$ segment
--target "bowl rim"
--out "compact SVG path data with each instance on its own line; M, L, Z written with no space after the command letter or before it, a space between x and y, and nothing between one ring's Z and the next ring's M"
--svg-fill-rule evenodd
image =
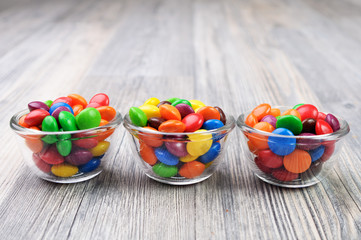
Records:
M288 138L303 139L336 140L341 138L345 136L350 132L350 128L348 122L344 119L334 114L331 115L333 115L337 118L340 124L340 129L337 131L332 133L320 135L308 136L303 136L297 135L291 136L272 133L271 133L256 129L245 124L245 120L248 115L254 110L252 109L242 113L239 115L236 122L238 127L243 131L251 132L252 133L254 132L258 134L266 136L270 136L280 138ZM271 108L278 108L281 110L285 109L286 110L291 108L293 107L287 106L275 106Z
M156 131L137 126L132 124L129 116L129 112L124 116L123 123L124 127L130 132L146 133L162 135L171 136L177 135L178 136L200 135L211 134L227 134L234 129L236 123L235 119L232 115L228 114L224 114L226 115L226 123L223 127L215 129L209 130L205 130L201 132L164 132Z
M53 132L41 131L27 128L22 126L18 124L19 119L24 115L30 112L27 108L16 113L11 117L10 122L10 128L15 132L18 134L27 135L53 135L70 134L85 133L102 130L109 130L109 128L115 128L119 126L123 120L123 119L120 112L116 110L116 114L115 118L111 120L108 124L101 126L93 128L80 130L70 131L59 131Z

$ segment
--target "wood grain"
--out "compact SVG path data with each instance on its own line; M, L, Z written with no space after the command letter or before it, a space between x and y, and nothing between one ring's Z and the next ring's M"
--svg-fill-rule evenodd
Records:
M298 0L292 1L270 0L194 0L133 0L126 1L104 0L51 1L39 0L0 1L0 110L2 114L0 132L2 164L0 164L0 239L251 239L361 239L361 152L360 148L361 88L361 2L356 0ZM164 185L147 178L136 166L123 126L117 131L116 150L108 160L105 171L93 180L76 184L54 184L38 179L24 164L15 138L8 125L10 117L33 100L46 100L72 93L79 93L88 99L97 92L106 92L111 98L111 103L124 115L131 106L139 105L151 95L163 99L176 96L188 99L200 99L210 105L220 105L227 112L236 116L262 102L268 102L274 105L292 105L302 102L312 103L327 111L333 112L347 119L352 130L345 140L338 163L327 179L312 187L301 189L284 189L267 184L256 178L245 162L245 150L238 128L232 133L224 161L217 172L209 179L199 184L181 187Z

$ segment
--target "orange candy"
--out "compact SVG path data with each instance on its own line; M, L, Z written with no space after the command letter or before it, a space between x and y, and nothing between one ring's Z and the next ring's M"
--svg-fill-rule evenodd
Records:
M255 117L256 115L257 120L260 121L264 116L269 115L271 108L272 107L269 104L265 103L259 105L257 107L253 109L252 113L253 113Z
M77 116L84 108L82 105L78 104L79 105L75 105L72 107L74 114L74 116Z
M276 108L271 108L270 113L269 111L269 115L271 115L275 117L280 116L281 112L280 109Z
M183 122L176 120L168 120L164 122L159 126L158 130L162 132L184 132L186 128L185 124ZM163 106L162 104L161 106Z
M27 124L26 124L24 120L27 115L28 114L24 115L21 117L20 118L18 124L23 127L27 128L31 127Z
M87 103L87 101L81 96L77 94L71 94L67 96L72 99L72 103L73 107L75 105L82 105L84 109L85 107L86 109Z
M102 117L100 118L105 120L110 121L115 118L116 114L116 110L112 107L108 106L101 106L96 108L99 112L101 116Z
M166 119L167 120L176 120L181 121L181 115L177 108L171 105L165 104L159 106L159 110L162 118Z
M247 117L245 121L245 124L251 127L252 127L256 124L258 123L257 117L252 113L250 113Z
M152 147L159 147L163 144L162 137L162 136L163 135L154 133L156 134L147 133L143 132L144 133L139 133L139 139L146 144ZM157 130L151 127L144 127L144 129L152 130L153 131L158 132Z
M146 144L142 142L140 142L140 154L143 160L147 163L153 166L154 165L156 164L157 160L157 158L154 152L154 149Z
M253 144L251 141L247 141L247 144L249 149L252 153L257 155L259 151Z
M310 167L312 160L310 154L306 151L298 149L295 149L291 154L284 156L284 158L283 163L286 170L293 173L301 173L306 171Z
M260 150L269 148L268 143L268 137L258 133L251 133L248 135L249 139L254 147L256 149ZM267 122L260 122L255 125L254 124L254 128L262 131L268 132L272 132L274 129L274 127L270 124Z
M43 148L43 141L41 139L27 138L26 137L25 142L26 144L33 153L37 153L41 152L41 151Z
M204 122L211 119L215 119L220 120L220 114L216 108L209 106L205 106L200 108L197 110L197 113L202 115L204 119Z
M99 126L103 126L108 124L109 122L107 120L101 119Z
M186 178L194 178L201 175L204 171L205 169L205 165L202 163L198 161L193 161L191 162L185 163L180 169L178 173L182 176Z
M95 135L97 136L93 138L95 139L99 142L103 141L114 133L115 129L108 129L108 130L100 132L101 133Z
M284 111L281 116L288 115L292 115L298 117L300 120L301 118L301 116L299 112L295 109L289 109L285 111Z

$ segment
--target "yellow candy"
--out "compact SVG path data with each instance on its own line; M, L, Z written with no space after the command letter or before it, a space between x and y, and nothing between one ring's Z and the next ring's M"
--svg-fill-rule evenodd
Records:
M145 101L143 105L149 105L147 104L157 106L160 102L161 101L157 98L154 97L150 98L149 99Z
M188 142L186 147L189 154L193 156L199 156L205 154L211 147L213 141L212 138L212 134L206 133L208 134L200 134L188 135L188 137L191 141L192 142ZM206 130L203 129L195 131L195 133L199 133L206 132Z
M63 163L62 164L54 165L51 167L51 171L55 176L62 177L70 177L74 175L78 172L78 167L69 164Z
M193 156L188 154L187 156L181 157L178 159L182 162L190 162L195 160L199 157L197 156Z
M89 150L93 155L95 157L103 155L108 149L110 145L110 142L106 141L102 141L98 143L96 147L92 148Z
M140 109L146 114L147 118L148 119L152 117L161 117L161 115L158 107L154 105L146 104L143 105L138 108Z
M207 105L204 104L204 103L198 100L192 100L188 101L190 102L194 111L196 112L195 110Z

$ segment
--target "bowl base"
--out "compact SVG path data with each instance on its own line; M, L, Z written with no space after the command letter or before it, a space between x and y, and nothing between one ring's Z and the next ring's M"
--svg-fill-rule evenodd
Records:
M86 181L95 177L101 173L103 169L101 167L101 169L94 171L91 172L91 173L76 175L71 177L65 178L53 176L45 175L41 175L40 177L45 180L50 182L66 184L69 183L77 183L81 182Z
M320 180L316 180L311 182L307 182L303 183L295 182L289 181L291 182L284 182L278 181L274 179L270 180L272 179L266 178L256 173L255 174L256 176L263 181L276 186L288 188L299 188L308 187L316 184L320 182Z
M175 178L164 178L153 176L149 174L146 173L147 176L152 179L159 182L171 185L179 185L177 186L185 185L189 185L201 182L209 178L212 175L208 175L204 177L196 178L192 179L180 178L179 179Z

